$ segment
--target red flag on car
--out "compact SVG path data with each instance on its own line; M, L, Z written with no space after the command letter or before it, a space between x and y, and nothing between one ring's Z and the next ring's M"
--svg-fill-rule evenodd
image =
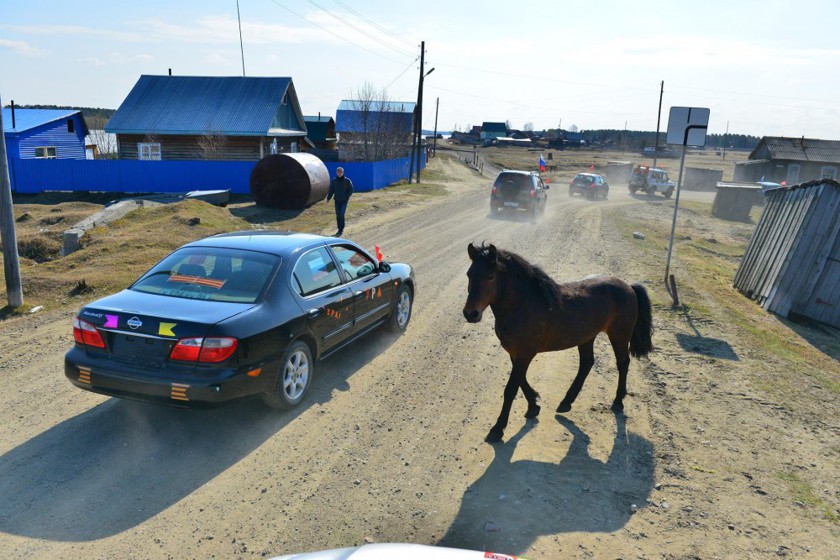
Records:
M375 252L377 260L381 263L383 258L383 256L379 246L377 245L375 245Z

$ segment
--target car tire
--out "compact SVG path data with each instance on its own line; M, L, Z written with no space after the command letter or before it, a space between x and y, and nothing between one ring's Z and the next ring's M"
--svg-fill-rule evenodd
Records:
M632 195L636 193L636 187L632 186L630 186L629 189L630 194Z
M397 292L393 310L389 322L389 329L394 332L398 333L402 333L406 330L411 317L413 306L413 294L411 289L407 284L402 284L399 288Z
M279 370L276 374L269 392L263 393L262 397L268 407L279 410L291 410L300 404L308 393L312 382L314 370L314 363L310 347L304 342L299 340L292 343L286 350L283 356Z
M671 198L674 189L670 188L663 192L663 194L667 200L668 199Z

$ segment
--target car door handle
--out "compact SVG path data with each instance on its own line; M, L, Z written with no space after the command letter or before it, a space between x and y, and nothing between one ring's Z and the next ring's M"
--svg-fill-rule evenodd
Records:
M311 318L314 318L318 316L323 312L323 308L314 308L307 310L306 315Z

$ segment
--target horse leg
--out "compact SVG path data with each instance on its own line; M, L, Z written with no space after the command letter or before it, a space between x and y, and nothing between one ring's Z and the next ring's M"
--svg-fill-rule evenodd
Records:
M503 404L501 412L495 424L486 437L484 441L491 442L500 441L503 435L504 430L508 423L511 406L520 386L525 378L525 374L533 356L522 357L520 356L511 356L512 368L510 376L503 393Z
M520 386L528 403L528 409L524 418L531 419L535 418L539 415L541 408L538 402L540 398L539 393L532 388L527 381L526 376L523 375Z
M579 370L572 384L557 409L557 413L567 412L571 410L572 405L577 397L594 363L594 338L578 346L579 354Z
M629 347L629 336L621 339L611 336L610 340L616 357L616 361L619 374L618 384L615 399L610 408L615 412L623 411L623 399L627 394L626 383L630 360Z

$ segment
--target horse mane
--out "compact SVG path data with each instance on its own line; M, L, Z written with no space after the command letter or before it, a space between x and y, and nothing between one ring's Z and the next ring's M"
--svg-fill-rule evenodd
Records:
M523 257L511 251L497 248L497 258L500 269L519 276L535 287L551 310L559 304L559 285L547 273L538 266L530 263ZM482 244L479 248L479 254L489 258L489 248Z

